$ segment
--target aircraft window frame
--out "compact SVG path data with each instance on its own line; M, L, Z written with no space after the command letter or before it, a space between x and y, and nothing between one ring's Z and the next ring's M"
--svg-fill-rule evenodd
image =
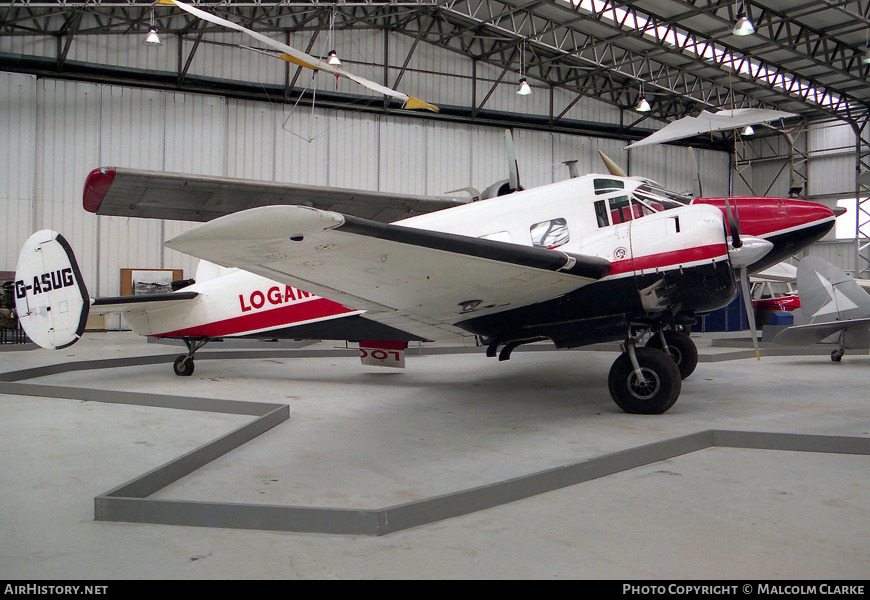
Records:
M609 212L606 199L602 199L594 202L594 210L599 228L607 227L611 225Z
M620 192L625 190L625 182L617 179L599 178L594 178L594 187L595 195L599 195L616 192Z
M552 249L562 246L570 241L570 234L567 223L565 218L560 217L539 222L530 226L529 230L533 247Z

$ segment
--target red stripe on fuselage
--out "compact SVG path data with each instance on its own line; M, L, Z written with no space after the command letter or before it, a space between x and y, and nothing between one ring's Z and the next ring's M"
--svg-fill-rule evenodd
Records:
M325 298L316 298L305 302L282 306L274 309L261 311L232 318L160 334L156 334L152 337L217 337L235 335L274 328L290 326L360 312L348 308Z
M630 259L613 262L608 276L617 275L634 271L648 270L657 268L664 269L694 262L719 259L727 259L727 246L723 243L696 247L637 257Z

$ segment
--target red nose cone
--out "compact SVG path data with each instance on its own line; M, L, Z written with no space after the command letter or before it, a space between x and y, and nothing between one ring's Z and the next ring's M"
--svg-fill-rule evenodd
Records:
M787 198L743 197L729 198L731 208L739 222L741 234L768 238L774 236L806 230L811 230L814 238L821 237L833 227L835 216L833 211L828 207L811 201ZM727 215L725 198L699 198L694 201L695 204L710 204L718 207Z

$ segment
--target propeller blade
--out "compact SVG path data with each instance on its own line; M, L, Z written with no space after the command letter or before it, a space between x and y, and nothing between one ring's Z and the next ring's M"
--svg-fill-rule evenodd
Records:
M743 245L740 236L740 231L739 222L736 216L732 210L730 200L727 195L725 198L726 209L729 229L732 239L732 248L739 248Z
M755 317L751 299L749 279L748 271L746 267L741 267L738 271L739 273L741 292L746 310L752 338L753 346L755 350L757 360L760 360L760 351L758 341Z
M508 154L509 180L509 185L512 191L520 190L519 170L511 130L505 130L506 145Z
M695 182L696 187L695 191L696 193L696 197L699 198L703 197L702 185L701 178L700 157L700 153L693 148L689 146L689 152L693 154L695 158L696 166Z
M627 177L625 171L620 167L611 159L600 150L598 152L608 170L611 175L622 177Z

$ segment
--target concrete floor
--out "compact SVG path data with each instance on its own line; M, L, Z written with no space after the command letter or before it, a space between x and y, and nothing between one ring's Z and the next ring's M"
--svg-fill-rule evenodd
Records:
M835 365L822 349L806 355L745 358L747 352L714 345L713 333L696 336L702 361L668 414L652 417L625 415L611 402L605 379L616 353L610 346L578 351L518 351L504 364L477 352L409 353L404 372L366 367L326 342L294 351L298 356L238 360L210 358L203 349L192 378L176 378L169 363L96 368L19 379L23 384L273 403L289 406L289 419L152 495L155 500L336 508L378 509L501 482L709 430L795 434L858 439L858 452L813 452L713 446L511 502L377 536L95 521L95 498L252 421L250 416L35 395L10 393L10 384L0 382L0 579L225 579L250 578L363 579L412 578L780 579L867 579L870 574L870 461L865 444L870 438L870 356L852 353ZM77 344L62 351L0 350L0 373L79 361L178 355L178 347L149 343L129 332L89 333Z

